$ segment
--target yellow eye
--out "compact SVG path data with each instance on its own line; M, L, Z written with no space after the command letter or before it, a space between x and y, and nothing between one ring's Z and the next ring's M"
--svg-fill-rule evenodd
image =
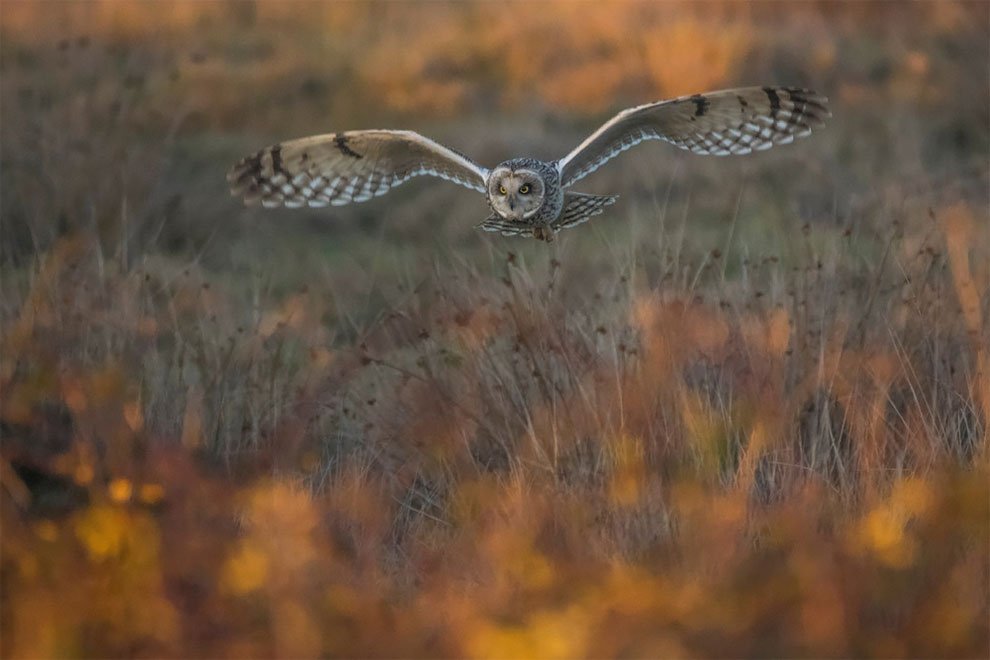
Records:
M530 186L527 184L525 184L519 188L519 192L522 194L528 194L530 191Z
M499 187L499 193L503 195L504 195L508 192L507 191L504 185L503 185Z

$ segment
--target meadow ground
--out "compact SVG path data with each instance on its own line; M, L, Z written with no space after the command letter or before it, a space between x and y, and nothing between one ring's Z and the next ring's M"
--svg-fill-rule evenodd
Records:
M990 10L986 3L526 3L38 2L0 3L0 581L0 651L4 657L103 656L880 656L973 657L988 653L990 342ZM648 100L748 84L806 85L829 95L834 116L825 130L792 145L740 159L702 159L661 144L641 146L581 183L583 192L620 194L619 205L549 245L477 232L487 210L480 196L441 181L416 180L372 203L325 210L246 210L227 194L224 173L237 158L279 139L351 128L411 127L490 165L516 155L560 156L614 111Z

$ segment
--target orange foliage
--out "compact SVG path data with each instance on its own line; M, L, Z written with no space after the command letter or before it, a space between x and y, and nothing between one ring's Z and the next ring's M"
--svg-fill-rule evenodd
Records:
M971 39L975 3L585 3L143 2L0 2L4 228L28 229L0 245L0 653L5 657L122 656L184 657L453 656L477 657L984 656L990 636L987 443L990 414L990 302L984 153L973 185L958 164L985 138L985 114L967 73L945 74L958 38ZM281 235L283 217L245 229L218 187L229 153L290 125L368 125L391 112L438 116L526 107L542 133L541 106L597 115L624 103L762 80L776 74L829 83L840 109L813 162L780 161L820 173L826 199L852 189L788 245L792 255L759 259L763 235L713 253L676 238L654 197L628 216L661 236L630 240L626 261L618 222L582 250L563 240L550 251L457 239L458 258L406 263L407 248L365 236L374 211L308 233L300 244L322 260L291 286L292 259L266 262L272 243L244 258L236 234ZM898 159L907 151L942 154L962 192L916 195ZM712 231L701 164L670 173L671 196L703 189L682 205L687 233ZM434 246L448 211L428 198L429 213L399 236ZM203 255L214 239L185 236L228 219L212 269ZM168 142L180 182L166 178L153 143ZM884 143L874 134L944 121L946 125ZM882 53L874 36L892 26L912 29ZM764 198L750 214L762 223L788 204ZM927 117L897 114L927 104L936 111ZM167 232L192 248L162 246ZM419 212L396 197L395 214Z
M164 421L132 395L137 372L114 361L86 367L61 344L64 378L38 390L52 333L73 337L73 327L55 327L50 314L26 312L66 271L87 273L82 256L59 245L52 254L75 254L74 261L50 257L5 340L3 361L29 359L36 376L5 370L3 420L15 433L4 445L2 567L4 579L4 654L11 657L46 655L439 655L496 656L799 654L834 655L977 653L987 641L987 473L981 462L953 464L951 432L919 404L901 409L907 425L899 428L885 402L919 373L911 362L878 343L858 353L842 347L849 329L838 323L806 381L785 389L784 371L799 365L793 315L778 307L736 318L701 304L642 294L627 305L635 338L616 362L589 355L570 377L553 355L578 355L581 335L552 332L553 307L512 306L534 294L520 281L482 287L488 297L505 290L504 305L465 318L450 298L435 310L452 320L429 341L453 340L460 357L440 363L401 366L403 348L369 336L364 364L332 361L299 371L300 398L265 430L271 450L288 453L277 477L240 458L235 477L196 457L215 438L218 413L204 390L189 394L183 421L165 443L148 437ZM320 437L299 430L314 377L328 385L341 379L365 395L364 450L315 463L300 447L319 448ZM244 359L278 336L318 348L329 341L298 293L275 306L230 353ZM526 392L527 413L516 421L493 383L503 382L518 353L500 348L509 339L534 350L516 387L545 380L549 389ZM813 419L806 406L823 388L842 414L849 447L801 435ZM72 439L53 454L31 454L30 433L52 440L42 420L60 405L72 416ZM694 375L704 364L736 382L730 403ZM40 471L67 500L53 510L28 475ZM111 325L139 342L146 311L136 310ZM973 320L961 286L956 334L964 339ZM947 208L946 241L958 230L967 208ZM985 453L985 439L969 437L972 452ZM372 411L384 407L393 424L377 419ZM946 277L959 283L958 264Z

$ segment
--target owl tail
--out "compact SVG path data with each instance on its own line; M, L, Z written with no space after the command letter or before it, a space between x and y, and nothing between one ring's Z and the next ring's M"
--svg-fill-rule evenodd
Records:
M532 235L533 230L533 226L507 220L494 213L475 227L490 232L498 232L505 236L528 235Z
M533 225L510 221L503 218L494 213L485 220L477 225L477 228L491 232L498 232L505 236L517 236L522 235L531 236L551 243L555 231L575 226L603 212L604 207L611 205L617 200L618 196L605 196L568 192L565 194L564 207L559 217L551 223L549 227L542 225Z
M560 215L551 225L556 230L572 227L578 225L603 212L604 208L616 202L619 196L609 195L594 195L571 192L565 193L564 207Z
M552 242L554 238L554 228L544 225L539 225L527 224L506 220L494 214L482 222L475 226L485 231L494 232L498 232L505 236L530 236L548 242Z

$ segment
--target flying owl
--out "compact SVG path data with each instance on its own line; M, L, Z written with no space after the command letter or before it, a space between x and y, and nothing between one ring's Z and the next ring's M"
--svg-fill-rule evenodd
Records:
M483 230L552 241L557 231L583 223L616 201L616 195L592 195L569 190L573 185L627 149L646 140L662 140L699 155L742 155L806 136L829 116L825 98L810 90L784 87L750 87L682 97L627 109L616 115L561 159L552 162L523 157L505 161L489 170L460 153L410 130L358 130L302 138L273 145L239 161L227 175L233 194L243 196L247 204L261 203L264 207L320 207L368 201L417 176L430 175L446 179L485 194L492 214L476 227Z

